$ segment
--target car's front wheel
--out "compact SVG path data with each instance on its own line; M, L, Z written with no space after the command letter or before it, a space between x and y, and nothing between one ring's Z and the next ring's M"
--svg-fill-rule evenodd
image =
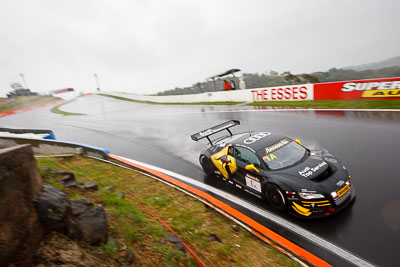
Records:
M200 163L204 171L207 175L209 175L213 174L213 169L211 161L204 155L203 154L200 158Z
M267 200L272 207L276 210L278 211L282 211L286 210L286 199L280 188L277 185L273 184L268 184L266 187L266 196Z

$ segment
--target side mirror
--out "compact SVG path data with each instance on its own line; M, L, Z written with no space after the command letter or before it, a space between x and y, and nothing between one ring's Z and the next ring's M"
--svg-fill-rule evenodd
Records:
M301 141L298 139L297 139L294 141L300 145L302 145Z
M258 173L261 172L253 165L255 164L251 164L249 165L248 165L244 168L247 170L252 170Z

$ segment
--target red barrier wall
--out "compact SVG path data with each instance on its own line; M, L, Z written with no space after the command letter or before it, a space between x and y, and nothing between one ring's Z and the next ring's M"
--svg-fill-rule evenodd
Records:
M341 100L358 99L375 99L400 100L400 77L395 77L391 78L374 79L364 80L346 81L338 82L314 84L314 100L333 100L337 99Z

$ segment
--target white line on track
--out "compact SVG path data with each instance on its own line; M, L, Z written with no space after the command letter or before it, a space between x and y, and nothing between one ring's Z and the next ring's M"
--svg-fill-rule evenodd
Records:
M323 248L357 266L376 266L371 263L340 247L310 232L305 229L282 218L266 210L264 210L254 205L235 196L198 181L188 177L148 164L127 158L119 156L125 160L163 173L169 176L177 178L187 183L198 187L213 193L228 200L272 221L292 232L305 238L314 244L322 248Z

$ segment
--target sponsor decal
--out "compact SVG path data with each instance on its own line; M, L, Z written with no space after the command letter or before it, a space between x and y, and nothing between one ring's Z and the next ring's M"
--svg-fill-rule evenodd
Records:
M248 138L247 138L242 142L247 145L252 144L259 140L268 136L272 134L269 132L261 132L259 133L258 133Z
M316 191L311 191L307 189L301 189L301 192L306 193L316 193Z
M397 90L380 90L364 91L361 96L362 97L367 98L384 97L400 97L400 89L395 89Z
M342 181L341 179L337 184L337 186L342 186L344 183L343 179Z
M276 101L299 100L313 100L313 85L298 85L294 86L272 87L267 88L257 89L251 90L253 101Z
M302 170L298 172L301 176L306 177L304 178L311 176L316 172L322 167L328 164L324 161L320 163L317 166L313 167L306 167Z
M400 77L395 77L391 78L386 78L370 80L346 81L340 82L326 83L314 84L314 99L317 100L340 99L366 99L370 98L391 99L400 99Z
M246 180L246 186L247 186L261 193L261 187L260 180L257 178L247 174L245 178Z
M211 128L206 130L202 132L199 132L199 135L203 137L206 136L210 135L216 132L218 132L231 127L236 125L234 123L231 123L224 125L219 128L215 129L211 129Z
M249 174L246 174L246 178L252 179L258 182L260 182L260 179L257 177L253 176Z
M400 89L400 81L385 81L383 82L349 82L342 85L341 91L345 92L358 91L379 90Z
M290 143L290 141L286 139L283 139L278 142L272 145L265 148L265 153L266 155L271 153L285 146Z

